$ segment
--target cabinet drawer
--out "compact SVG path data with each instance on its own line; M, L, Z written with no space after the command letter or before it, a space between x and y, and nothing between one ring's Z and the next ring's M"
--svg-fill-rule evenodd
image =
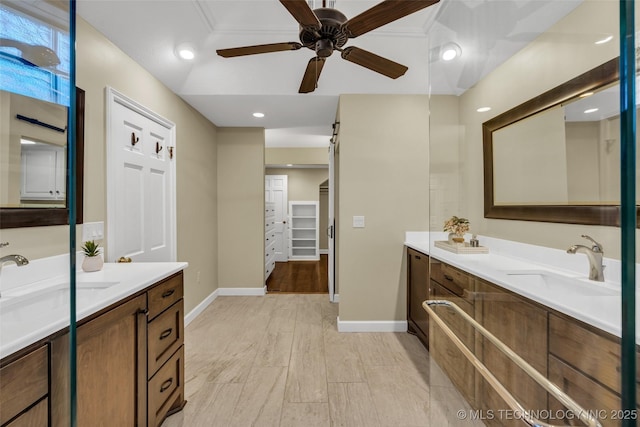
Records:
M183 299L182 299L161 314L148 324L148 378L151 378L154 374L171 356L182 345L184 340L183 333L184 316Z
M40 402L11 422L5 427L44 427L48 426L48 399L44 398Z
M43 346L0 369L0 426L4 424L34 403L48 394L48 378L49 374L48 351L47 346Z
M605 427L612 426L620 426L620 420L613 420L611 416L612 410L618 410L621 406L621 402L620 397L608 389L599 384L550 354L549 359L549 380L570 396L581 406L586 410L595 415L599 413L606 414L606 416L599 417L601 422ZM563 413L564 407L561 403L551 396L549 397L549 408L553 413L558 414ZM582 425L584 424L576 420L562 420L569 425Z
M150 321L167 308L172 305L183 297L183 274L181 273L167 279L148 291L148 317Z
M184 395L184 378L183 357L184 359L183 347L180 348L160 369L148 382L148 425L151 427L156 427L160 425L169 411L173 408L182 406Z
M549 352L563 361L594 378L594 379L618 393L620 392L620 344L614 337L610 338L594 332L573 321L551 314L549 320ZM639 374L636 374L636 385L640 382ZM637 352L636 355L636 363L640 363Z
M469 302L474 302L470 297L473 285L473 280L471 276L447 264L436 261L432 261L431 266L431 271L430 275L432 279L439 283L457 296L469 298Z

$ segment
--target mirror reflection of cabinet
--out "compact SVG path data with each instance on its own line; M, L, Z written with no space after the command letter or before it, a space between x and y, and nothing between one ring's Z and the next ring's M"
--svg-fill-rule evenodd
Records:
M21 201L49 201L62 200L62 207L66 198L65 184L66 166L66 151L64 147L57 146L39 143L22 145L21 156Z

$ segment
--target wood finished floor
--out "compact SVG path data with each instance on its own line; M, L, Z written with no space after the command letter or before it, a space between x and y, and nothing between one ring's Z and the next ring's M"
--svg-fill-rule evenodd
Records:
M268 292L276 292L287 293L291 292L314 293L328 293L328 255L321 255L319 261L299 261L277 262L274 269L266 283Z
M188 402L183 411L170 417L163 423L163 427L239 427L262 426L302 427L325 426L429 426L438 427L475 425L456 418L456 411L468 408L435 363L430 363L429 354L415 337L406 333L338 333L336 326L338 305L329 303L326 294L269 294L263 297L219 297L185 329L185 392Z

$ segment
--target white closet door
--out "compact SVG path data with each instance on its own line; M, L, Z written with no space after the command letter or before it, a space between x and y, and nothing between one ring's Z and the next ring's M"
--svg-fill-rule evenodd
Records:
M129 257L136 261L176 261L175 237L175 152L168 147L175 147L175 125L157 120L154 116L126 102L112 101L109 108L108 169L108 261L114 261L121 257Z

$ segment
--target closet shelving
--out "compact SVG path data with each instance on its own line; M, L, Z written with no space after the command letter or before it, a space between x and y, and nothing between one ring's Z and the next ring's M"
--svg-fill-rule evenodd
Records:
M294 260L319 260L319 237L318 230L319 226L318 209L318 201L289 201L289 213L290 217L289 226L289 236L290 240L289 251L289 259Z

